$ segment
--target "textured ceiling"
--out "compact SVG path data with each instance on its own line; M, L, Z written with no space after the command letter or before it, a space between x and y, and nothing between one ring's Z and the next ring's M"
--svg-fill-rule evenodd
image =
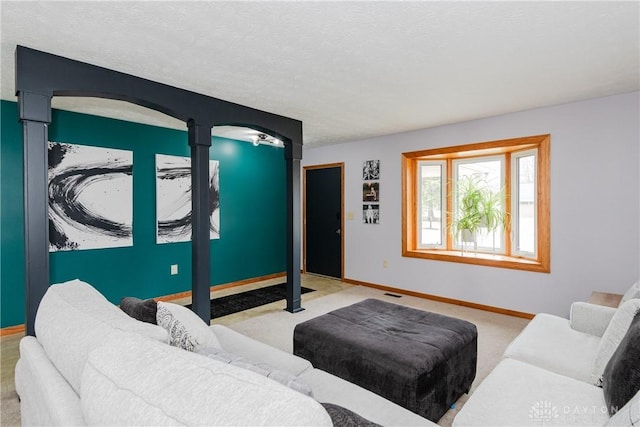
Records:
M1 25L1 99L15 100L14 75L14 49L19 44L209 95L303 121L305 146L338 143L640 89L640 2L445 2L211 2L113 2L109 1L71 2L0 2ZM54 98L54 107L181 129L186 128L181 122L148 110L120 102L78 98Z

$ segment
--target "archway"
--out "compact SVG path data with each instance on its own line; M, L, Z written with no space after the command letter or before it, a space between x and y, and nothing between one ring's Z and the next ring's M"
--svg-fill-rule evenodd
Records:
M38 306L49 285L49 245L47 174L47 127L51 120L51 99L55 96L80 96L104 98L125 101L161 112L186 123L192 162L192 285L193 311L205 321L209 321L210 256L208 202L209 151L212 126L227 124L250 127L280 139L285 145L287 201L287 303L286 310L292 312L301 311L300 280L300 163L302 155L302 125L300 121L247 107L112 70L24 47L19 45L16 50L16 92L18 99L20 120L23 124L25 212L25 264L26 334L34 335L34 322Z

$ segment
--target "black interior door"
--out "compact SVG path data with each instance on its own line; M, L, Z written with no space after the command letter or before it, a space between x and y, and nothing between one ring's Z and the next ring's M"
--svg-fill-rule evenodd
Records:
M305 197L306 233L306 271L331 277L342 278L342 214L341 210L342 206L342 172L341 167L336 167L305 169Z

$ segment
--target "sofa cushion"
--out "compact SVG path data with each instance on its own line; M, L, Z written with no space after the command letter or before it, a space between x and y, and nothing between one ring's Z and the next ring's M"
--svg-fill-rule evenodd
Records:
M605 306L579 301L572 303L570 310L570 315L569 320L571 328L577 331L582 332L599 337L602 337L607 327L618 308Z
M636 299L640 298L640 281L636 281L625 293L622 297L620 302L619 305L620 306L630 299Z
M603 426L609 418L605 406L603 394L601 389L588 383L570 378L514 359L503 359L473 392L453 421L454 426Z
M381 427L380 425L369 421L354 412L335 404L325 403L321 403L331 418L332 422L335 427Z
M509 344L504 353L504 358L512 358L582 381L589 382L592 367L600 339L596 336L574 330L570 325L568 320L557 316L542 313L535 316L516 338Z
M215 360L252 371L285 385L305 395L313 397L311 387L295 375L285 371L280 370L264 362L257 362L235 354L229 353L217 347L207 347L197 346L193 352Z
M604 370L603 379L603 390L606 403L610 414L612 415L625 405L640 389L640 312L634 318L626 334L613 354Z
M155 324L157 324L156 316L157 306L157 302L153 299L142 300L135 297L123 297L120 302L120 309L133 318L140 321Z
M167 331L158 326L138 321L130 317L88 284L79 280L73 280L65 283L51 285L41 300L36 316L34 325L36 336L51 361L79 395L80 391L80 377L89 353L94 349L103 345L104 340L116 330L133 332L167 343Z
M221 344L221 348L226 351L235 354L254 360L259 360L268 363L278 369L283 370L297 376L308 370L312 370L313 368L310 362L283 350L269 345L242 334L226 326L218 324L214 324L210 328L215 334Z
M603 335L597 349L596 355L591 374L591 382L597 385L601 385L601 378L605 367L627 332L632 321L636 314L640 309L640 299L631 299L622 304L615 313Z
M169 334L169 344L192 352L196 346L217 347L221 347L215 335L207 324L188 308L177 304L165 302L158 302L157 315L157 324L167 330Z
M200 355L156 342L131 334L122 333L111 338L106 345L92 352L82 376L81 406L87 425L206 425L211 426L272 425L331 426L331 419L322 406L313 399L255 373L209 359Z

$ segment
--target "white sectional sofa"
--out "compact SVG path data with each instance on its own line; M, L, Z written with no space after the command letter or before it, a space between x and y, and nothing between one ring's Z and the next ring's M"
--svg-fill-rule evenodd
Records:
M435 424L375 394L315 368L307 361L249 338L221 325L195 327L197 340L217 344L227 354L241 355L244 363L250 360L260 361L260 370L266 364L307 385L311 390L312 397L255 371L209 358L168 344L170 334L162 327L132 319L88 284L76 280L51 286L40 303L35 324L36 337L27 336L20 342L20 358L16 367L16 390L20 398L22 425L229 425L276 425L317 426L332 425L332 419L321 402L334 404L354 412L370 422L384 425L431 426ZM190 327L197 321L191 319L182 323Z
M476 389L454 419L453 426L640 426L640 392L636 393L626 405L610 417L603 389L596 384L600 383L607 364L627 333L634 317L640 308L640 290L637 283L633 285L617 309L580 302L572 304L570 319L546 314L538 314L505 350L504 358ZM630 356L636 359L634 370L627 373L637 379L640 374L640 354L634 354ZM640 350L639 344L634 351Z

